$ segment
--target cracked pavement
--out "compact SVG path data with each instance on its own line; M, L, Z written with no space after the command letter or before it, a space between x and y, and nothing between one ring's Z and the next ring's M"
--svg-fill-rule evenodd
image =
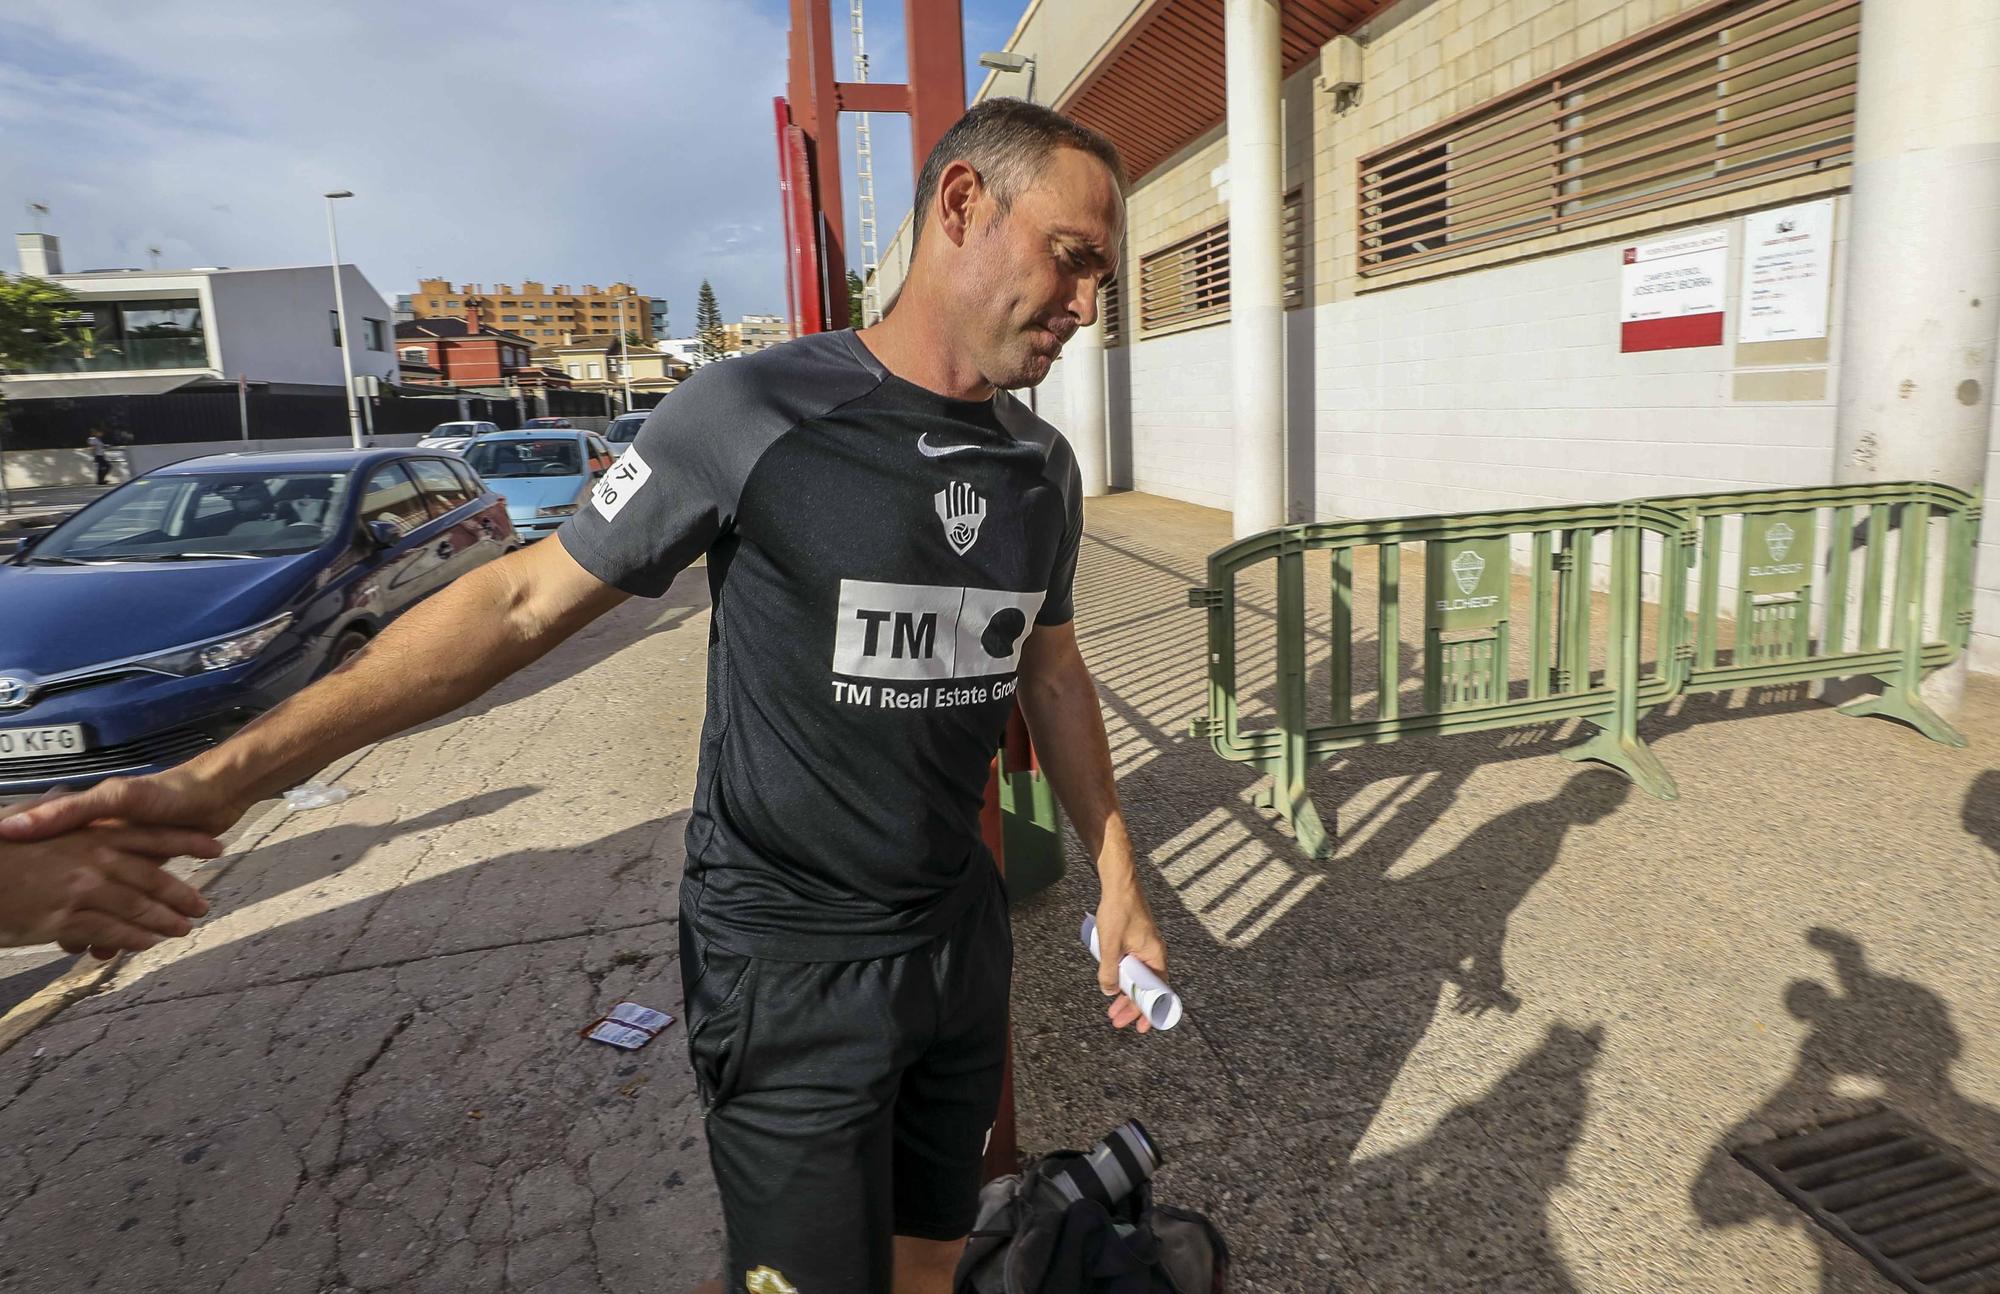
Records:
M189 938L126 961L103 987L0 1056L0 1291L536 1291L676 1291L708 1275L720 1229L680 1020L635 1054L581 1040L579 1029L621 999L681 1014L675 922L683 815L692 791L708 618L704 571L692 571L660 602L628 604L467 710L375 748L339 780L357 794L337 806L289 815L252 852L222 861L207 886L214 913Z
M1889 1285L1730 1157L1734 1147L1881 1100L2000 1169L2000 980L1989 968L2000 903L2000 685L1975 676L1960 723L1972 746L1952 751L1889 723L1838 718L1803 689L1684 699L1641 725L1682 788L1674 805L1552 756L1576 736L1558 725L1366 747L1312 771L1309 783L1340 845L1329 860L1305 860L1252 799L1259 779L1184 734L1205 696L1201 614L1184 607L1229 517L1144 495L1092 500L1078 583L1079 633L1100 683L1120 787L1188 1020L1150 1038L1110 1032L1075 930L1094 892L1071 844L1072 876L1014 910L1016 1074L1022 1149L1086 1146L1123 1118L1143 1118L1165 1152L1160 1199L1210 1212L1232 1243L1236 1290L1437 1294L1875 1293ZM0 1291L677 1294L713 1272L720 1227L680 1021L638 1054L582 1042L576 1031L621 998L681 1014L673 914L700 721L708 612L699 569L662 602L629 604L465 712L377 747L339 780L360 794L335 807L292 815L208 884L215 910L192 937L126 962L101 989L0 1054ZM1268 604L1251 595L1245 644L1268 642ZM1270 680L1247 667L1245 697L1265 695Z

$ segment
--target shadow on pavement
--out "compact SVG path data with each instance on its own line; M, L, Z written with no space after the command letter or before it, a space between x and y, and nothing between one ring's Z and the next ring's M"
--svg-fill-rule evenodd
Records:
M1189 998L1188 1024L1143 1046L1123 1046L1078 1006L1089 972L1044 952L1070 922L1061 903L1039 902L1016 913L1035 950L1016 961L1017 1091L1032 1150L1087 1145L1124 1117L1141 1117L1183 1167L1161 1198L1213 1211L1251 1264L1253 1289L1324 1288L1331 1276L1318 1254L1349 1253L1369 1281L1396 1273L1400 1288L1437 1290L1531 1271L1552 1289L1570 1288L1548 1236L1547 1210L1585 1117L1584 1076L1596 1061L1601 1035L1563 1026L1484 1097L1459 1106L1422 1145L1370 1160L1353 1157L1444 1002L1459 1013L1514 1012L1522 1003L1504 965L1511 916L1557 861L1570 830L1605 820L1632 794L1629 782L1609 771L1590 769L1573 774L1556 794L1500 813L1414 876L1389 875L1406 842L1392 825L1314 878L1275 919L1248 908L1227 933L1260 927L1255 942L1201 937L1183 916L1167 915L1173 973ZM1428 824L1454 790L1440 778L1397 807L1399 818ZM1294 1196L1250 1186L1266 1173L1294 1183ZM1218 905L1231 897L1182 877L1182 898L1198 891Z
M1962 821L1966 831L1983 843L2000 858L2000 768L1983 772L1976 777L1968 791L1962 812Z
M1829 958L1834 981L1796 980L1786 989L1785 1008L1808 1027L1791 1077L1752 1114L1721 1138L1691 1192L1695 1211L1706 1228L1741 1226L1760 1220L1802 1229L1820 1251L1822 1294L1870 1294L1888 1288L1888 1282L1852 1250L1735 1162L1732 1151L1808 1125L1861 1113L1879 1105L1893 1109L1961 1148L1984 1165L2000 1168L2000 1111L1965 1096L1950 1075L1963 1050L1963 1041L1944 999L1923 984L1874 971L1862 943L1842 931L1819 927L1807 932L1806 942Z
M129 1294L355 1288L450 1294L509 1289L644 1292L683 1288L708 1275L719 1226L679 1020L654 1045L633 1054L581 1040L577 1031L624 998L680 1014L673 922L633 900L674 894L680 851L655 847L678 820L645 823L571 848L517 851L335 907L142 971L143 1002L121 1007L112 993L65 1014L0 1059L0 1290L113 1289ZM272 883L296 889L369 842L363 829L334 828L287 843L300 866ZM282 980L254 973L260 955L302 949L326 954Z
M1479 1098L1455 1106L1422 1141L1390 1153L1357 1159L1332 1183L1321 1207L1368 1274L1394 1273L1387 1285L1396 1289L1467 1290L1519 1286L1550 1294L1569 1294L1574 1288L1548 1219L1554 1194L1569 1181L1569 1160L1581 1140L1589 1111L1589 1077L1603 1047L1603 1029L1554 1025L1536 1048Z

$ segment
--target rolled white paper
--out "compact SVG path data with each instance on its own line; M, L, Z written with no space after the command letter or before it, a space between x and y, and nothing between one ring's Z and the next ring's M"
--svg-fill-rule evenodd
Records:
M1121 991L1138 1006L1154 1028L1165 1030L1173 1028L1181 1019L1183 1010L1180 999L1158 975L1134 955L1126 954L1119 963L1119 980ZM1101 960L1094 915L1083 918L1080 934L1082 944L1093 958Z

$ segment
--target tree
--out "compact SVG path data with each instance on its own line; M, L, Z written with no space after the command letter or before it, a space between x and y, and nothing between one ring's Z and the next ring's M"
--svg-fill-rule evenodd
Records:
M867 322L864 317L865 285L863 279L856 271L850 269L847 273L847 285L849 301L849 326L860 328Z
M26 369L67 347L71 342L62 327L72 295L59 285L27 275L11 276L0 272L0 371ZM4 453L0 453L0 500L5 498ZM0 392L0 426L5 422L5 394Z
M25 275L10 277L0 272L0 369L20 369L44 359L67 346L70 342L61 326L72 298L66 289L44 280Z
M696 333L697 345L695 358L697 366L722 358L728 350L727 338L716 297L709 280L703 279L699 293L696 314Z

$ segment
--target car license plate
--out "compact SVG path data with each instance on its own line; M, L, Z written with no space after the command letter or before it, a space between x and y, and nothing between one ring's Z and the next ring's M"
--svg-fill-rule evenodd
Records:
M82 725L56 725L34 728L0 729L0 758L16 758L72 754L84 751L86 747Z

